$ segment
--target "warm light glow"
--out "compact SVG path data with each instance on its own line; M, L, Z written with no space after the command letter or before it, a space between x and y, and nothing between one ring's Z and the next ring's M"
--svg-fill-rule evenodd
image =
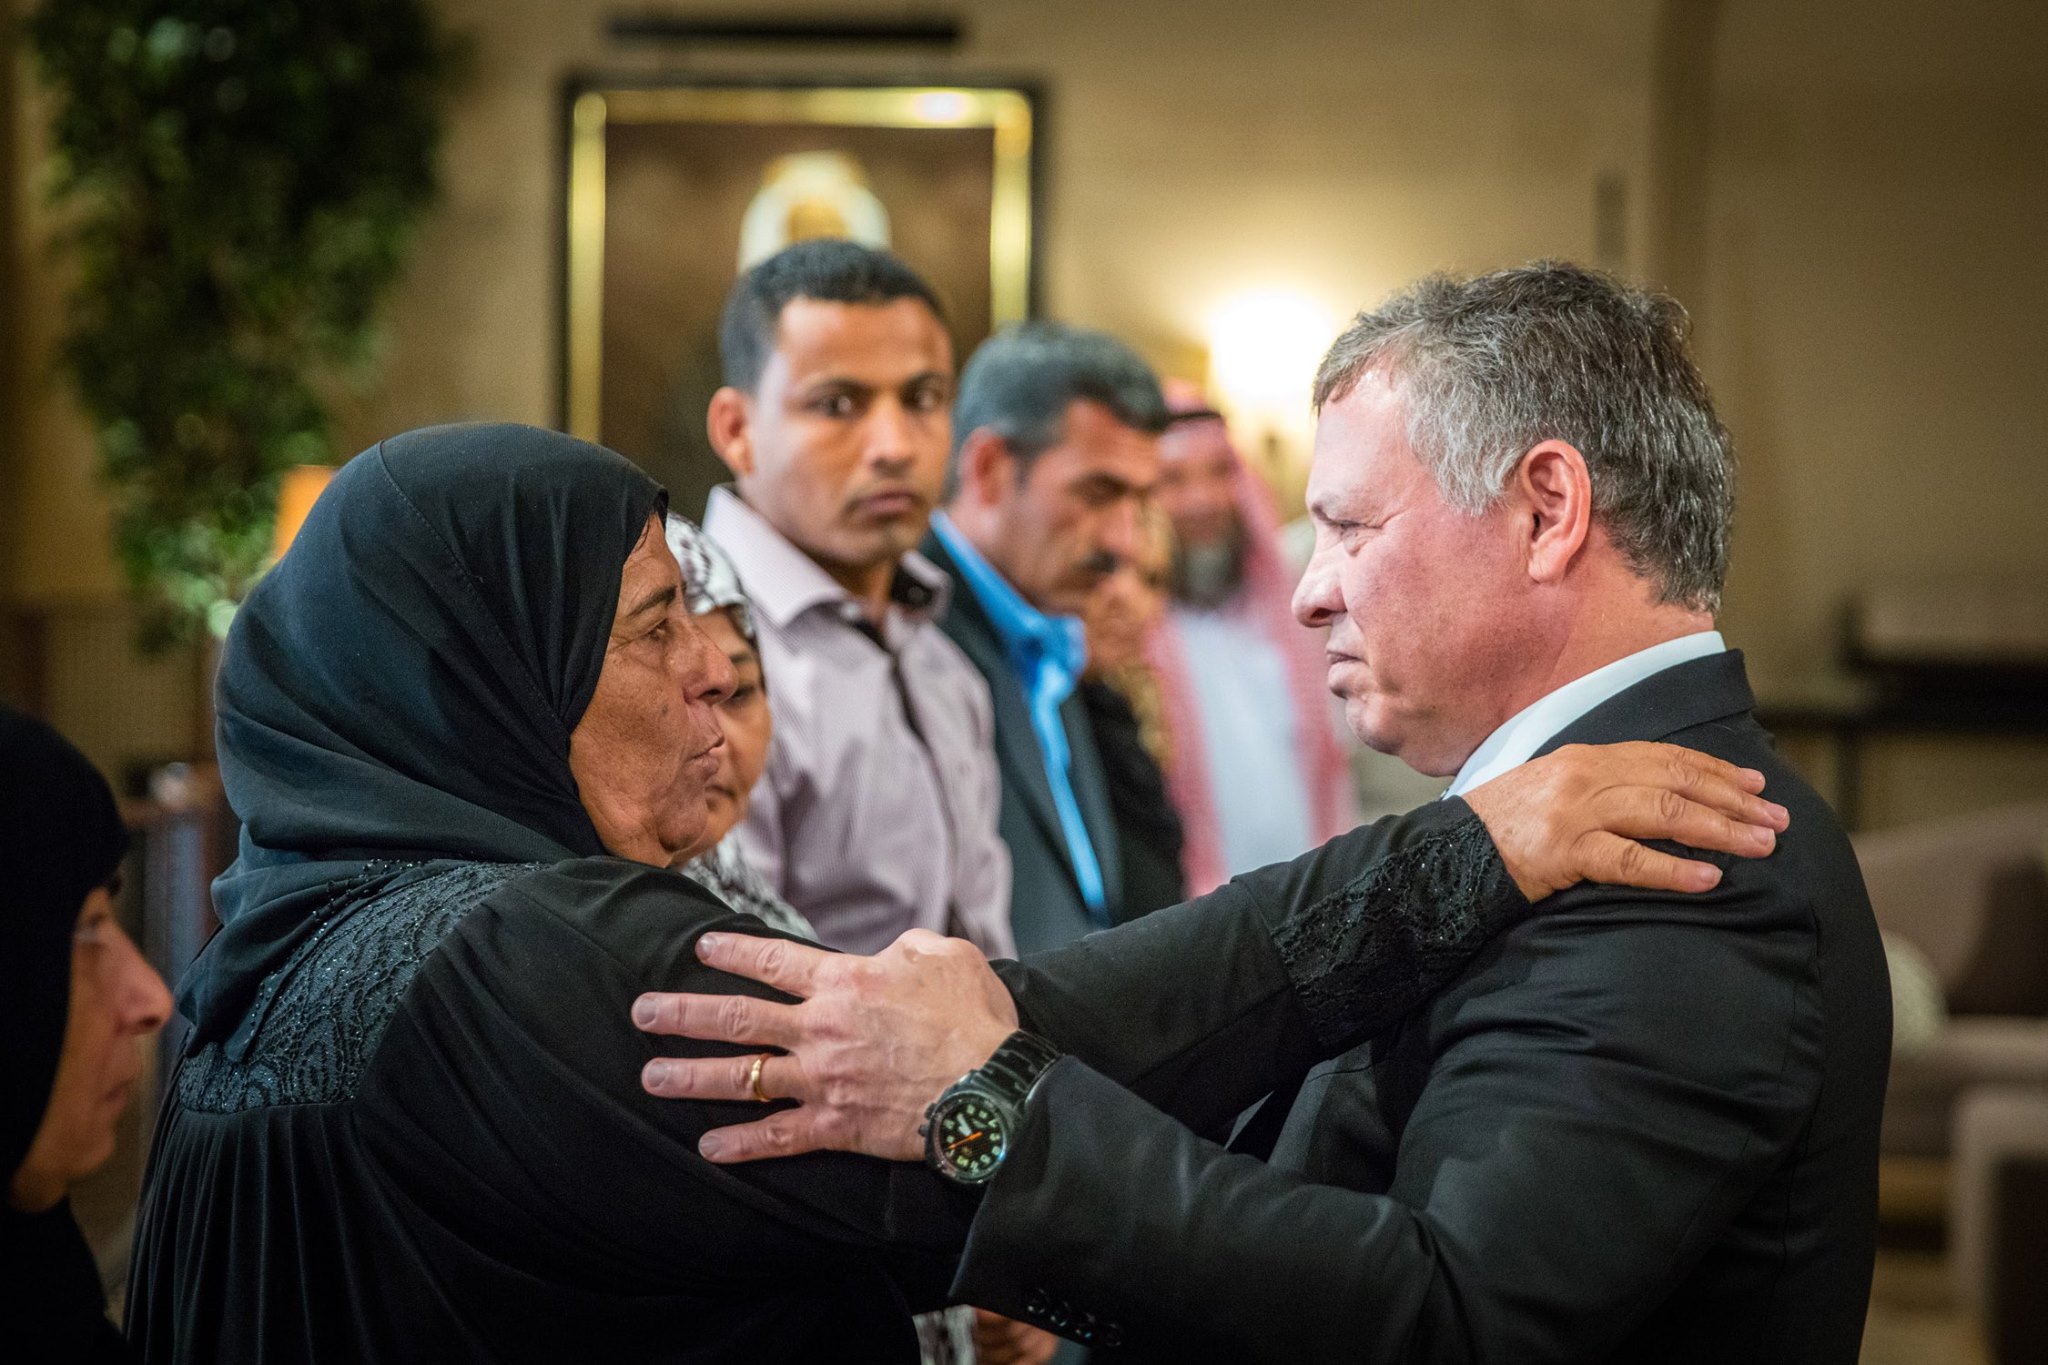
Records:
M274 542L273 558L282 558L320 494L336 472L333 467L306 465L294 467L286 473L281 484Z
M1313 434L1313 416L1310 405L1315 369L1340 326L1335 312L1303 293L1281 288L1265 288L1230 297L1212 313L1208 328L1211 382L1244 447L1264 466L1263 472L1283 490L1305 478L1308 453Z
M913 96L913 107L918 117L930 123L944 125L963 122L971 113L971 103L965 92L949 90L928 90Z
M1289 291L1272 289L1238 295L1215 310L1209 328L1212 377L1233 406L1273 411L1295 402L1306 411L1315 368L1337 329L1332 313L1306 296Z

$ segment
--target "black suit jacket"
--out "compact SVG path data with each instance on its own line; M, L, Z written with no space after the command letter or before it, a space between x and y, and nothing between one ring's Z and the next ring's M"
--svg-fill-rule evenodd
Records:
M1100 927L1089 914L1070 858L1023 687L1012 670L999 635L943 544L929 536L920 551L954 580L954 593L939 626L961 649L986 680L991 694L1001 785L999 832L1010 852L1012 864L1012 925L1020 955L1062 946ZM1130 918L1123 905L1121 860L1107 779L1087 709L1078 690L1061 705L1060 714L1070 748L1070 781L1102 873L1107 906L1112 924Z
M1137 1355L1285 1361L1775 1361L1849 1365L1857 1356L1874 1250L1877 1130L1889 1048L1889 992L1879 941L1849 843L1825 804L1784 765L1755 721L1739 654L1673 667L1609 700L1552 742L1665 739L1761 769L1793 822L1768 860L1720 859L1722 885L1698 897L1581 885L1486 947L1450 986L1379 1037L1312 1073L1270 1165L1206 1142L1116 1082L1198 1123L1243 1094L1235 1074L1273 1075L1269 1058L1207 1042L1203 1074L1222 1092L1195 1104L1185 1075L1171 1093L1149 1088L1146 1066L1191 1047L1186 1037L1114 1038L1115 1024L1074 1006L1086 992L1113 990L1079 955L1041 961L1020 1002L1028 1022L1079 1055L1111 1058L1099 1071L1068 1059L1053 1067L977 1217L955 1291L995 1309L1120 1339ZM1340 997L1318 996L1318 975L1344 953L1295 937L1286 969L1326 1043L1350 1026Z

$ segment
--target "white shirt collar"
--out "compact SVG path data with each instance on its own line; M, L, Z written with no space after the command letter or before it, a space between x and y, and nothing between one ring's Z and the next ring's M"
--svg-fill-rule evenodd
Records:
M1644 679L1682 663L1724 652L1727 646L1718 631L1701 631L1665 641L1616 660L1561 686L1520 711L1488 736L1466 760L1445 795L1458 796L1528 761L1549 740L1596 707Z

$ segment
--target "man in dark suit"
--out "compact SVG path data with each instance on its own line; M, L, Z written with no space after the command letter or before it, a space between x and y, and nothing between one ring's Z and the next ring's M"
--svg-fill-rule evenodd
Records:
M1698 898L1586 885L1548 898L1392 1027L1363 1037L1393 984L1352 979L1380 929L1354 906L1409 883L1428 899L1457 884L1455 851L1430 841L1266 938L1222 944L1247 981L1182 1002L1145 983L1186 978L1205 949L1174 931L1202 901L1002 972L1003 992L964 951L937 967L917 941L856 964L757 951L752 971L805 997L738 1034L791 1048L803 1107L723 1134L728 1159L834 1145L897 1152L929 1102L935 1167L972 1151L983 1194L954 1290L968 1300L1153 1358L1295 1361L1769 1361L1848 1365L1857 1357L1874 1253L1876 1146L1891 1026L1885 964L1855 861L1838 823L1756 726L1741 660L1714 631L1732 503L1732 453L1689 356L1678 305L1575 267L1545 263L1465 281L1431 278L1355 321L1324 360L1310 501L1318 546L1294 602L1304 625L1329 628L1330 681L1360 738L1426 772L1454 777L1445 819L1537 754L1571 742L1658 738L1761 770L1792 821L1768 859L1722 859L1719 884ZM1197 1133L1267 1091L1230 1151ZM1255 917L1273 889L1241 879L1218 891ZM1273 973L1287 981L1284 1004L1258 993ZM956 1121L974 1084L996 1096Z
M954 409L954 444L946 508L936 516L922 553L954 579L955 591L941 627L982 673L990 688L1001 780L1000 833L1011 854L1012 926L1020 953L1041 952L1158 907L1134 904L1126 893L1107 777L1086 706L1076 689L1086 658L1078 613L1107 575L1138 556L1145 537L1139 515L1157 477L1157 437L1169 418L1157 380L1130 348L1099 332L1041 321L1010 328L984 343L964 370Z

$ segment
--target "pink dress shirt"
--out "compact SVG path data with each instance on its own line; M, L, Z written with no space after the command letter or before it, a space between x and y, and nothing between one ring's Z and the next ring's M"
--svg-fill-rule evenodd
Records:
M854 952L875 952L911 926L964 935L991 956L1015 955L1009 921L1010 857L997 832L1000 786L987 684L936 624L952 586L944 574L916 553L903 556L885 622L874 632L855 598L731 491L720 487L711 495L703 526L734 561L755 612L775 729L767 763L738 836L748 859L830 945Z

